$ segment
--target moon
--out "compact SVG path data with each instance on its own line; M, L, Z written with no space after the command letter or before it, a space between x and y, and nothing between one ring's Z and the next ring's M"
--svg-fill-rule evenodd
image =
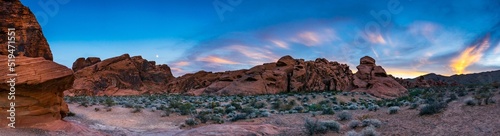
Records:
M157 53L156 58L159 58L159 55Z

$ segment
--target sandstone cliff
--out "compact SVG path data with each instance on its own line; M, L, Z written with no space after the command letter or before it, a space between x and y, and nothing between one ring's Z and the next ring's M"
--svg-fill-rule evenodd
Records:
M7 42L8 28L15 28L15 32L16 46L17 50L15 54L18 55L18 52L24 52L24 56L31 57L42 57L48 60L53 60L53 57L47 41L44 36L41 28L32 12L28 8L21 4L20 0L0 0L0 21L0 29L0 55L5 55L9 54L7 50Z
M201 71L193 74L187 74L178 78L174 81L168 84L168 92L173 93L185 93L195 95L206 94L229 95L245 95L268 94L274 94L282 92L322 91L329 90L351 90L352 73L347 65L329 61L325 59L317 59L314 61L305 61L302 59L294 59L290 56L284 56L274 63L268 63L256 66L247 70L230 71L214 73Z
M73 72L66 67L52 61L52 54L48 44L42 33L40 26L34 16L28 8L22 5L19 0L0 0L0 19L2 20L0 23L0 54L0 64L5 65L0 68L0 111L8 111L11 107L9 102L15 102L15 106L16 128L23 127L31 127L37 124L60 120L65 117L68 111L68 107L63 99L63 91L69 89L73 83L74 79ZM15 48L16 46L15 71L18 76L15 78L15 100L12 101L7 99L11 88L10 83L5 82L14 77L5 75L10 74L7 66L8 62L7 40L8 32L7 28L15 28ZM7 127L6 123L11 122L5 118L10 115L10 112L0 112L0 121L1 127Z
M67 95L135 95L147 93L170 93L194 95L200 95L204 94L215 95L244 95L275 94L285 92L326 91L334 90L367 92L378 97L387 98L394 98L403 95L407 90L402 86L391 76L386 74L385 70L381 66L377 66L374 59L368 56L361 58L357 73L353 74L347 65L329 61L323 58L319 58L313 61L305 61L302 59L295 59L290 56L285 56L281 58L276 62L260 65L247 69L214 73L212 72L200 71L195 73L187 74L177 78L173 77L169 67L165 65L155 66L154 62L149 62L138 56L131 58L126 54L118 57L107 59L101 62L99 58L80 58L76 60L73 66L76 78L73 88L67 91Z
M170 69L167 65L156 65L154 61L148 61L139 56L130 57L127 53L123 55L101 61L99 58L93 58L91 57L86 59L82 58L77 59L73 65L73 69L75 72L76 79L73 85L73 88L67 91L68 95L136 95L147 93L162 93L162 90L166 90L165 85L174 79Z

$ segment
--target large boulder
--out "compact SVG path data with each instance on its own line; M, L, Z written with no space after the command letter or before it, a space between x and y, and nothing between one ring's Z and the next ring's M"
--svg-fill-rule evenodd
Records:
M366 92L375 96L383 98L395 98L404 95L408 90L404 87L390 75L388 75L382 67L375 64L375 59L368 56L360 58L360 65L357 66L358 71L354 74L354 78L353 82L355 89L352 91L362 92Z
M32 58L21 56L15 57L15 72L17 76L15 80L15 100L12 101L7 99L11 88L9 83L5 82L14 77L4 75L11 74L7 67L0 67L0 86L0 111L1 109L0 116L4 118L0 119L0 124L6 124L11 122L4 117L10 116L8 112L4 112L10 109L10 102L15 102L15 127L29 127L39 123L52 122L50 121L61 120L69 112L68 107L63 99L63 91L70 88L74 80L73 72L66 67L40 57L38 58ZM8 64L8 57L0 54L0 64ZM2 127L6 127L8 125L2 125Z
M80 58L75 61L73 66L75 73L75 81L72 89L70 89L65 93L68 95L100 95L98 96L107 95L109 96L114 95L137 95L147 93L162 93L166 91L166 84L174 79L170 69L167 65L158 65L153 61L148 61L139 56L130 57L127 53L122 55L101 61L99 58L91 57L86 59Z
M169 83L167 88L169 93L182 93L194 95L208 94L223 95L246 95L269 94L274 94L284 92L297 92L314 91L337 90L352 90L352 73L347 65L329 61L321 58L314 61L305 61L302 59L294 59L290 56L284 56L274 63L268 63L248 69L233 71L219 72L215 73L202 71L192 74L186 74Z
M8 28L15 28L16 50L15 54L17 57L20 53L18 52L24 52L24 56L31 57L42 57L48 60L53 60L53 57L47 41L44 36L41 28L32 12L28 8L21 4L20 0L0 0L0 21L0 29L0 55L8 55L7 45L8 39L6 38L8 35Z
M78 58L73 64L72 68L75 72L88 66L95 64L102 61L101 60L101 59L97 57L89 57L86 59L82 57L83 58Z

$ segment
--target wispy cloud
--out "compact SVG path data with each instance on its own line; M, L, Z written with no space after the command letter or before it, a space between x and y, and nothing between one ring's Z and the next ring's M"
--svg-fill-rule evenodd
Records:
M465 72L466 68L480 60L484 53L489 47L489 35L485 37L480 41L472 46L467 48L458 56L452 60L450 66L453 70L455 72L458 74L461 74Z
M208 63L219 64L229 64L233 65L236 64L240 64L240 63L233 61L223 58L216 56L208 56L206 57L202 57L197 59L197 61L210 62Z

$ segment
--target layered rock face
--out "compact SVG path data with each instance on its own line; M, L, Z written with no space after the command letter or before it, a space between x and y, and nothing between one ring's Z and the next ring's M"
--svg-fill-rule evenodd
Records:
M185 93L195 95L205 94L228 95L245 95L268 94L274 94L282 92L320 91L329 90L351 90L352 73L347 65L329 61L325 59L317 59L314 61L305 61L302 59L294 59L290 56L284 56L275 63L270 63L259 65L247 70L230 71L214 73L201 71L193 74L187 74L178 78L174 81L169 83L167 87L170 93Z
M67 95L100 95L98 96L107 95L109 96L114 95L135 95L147 93L161 93L166 90L165 85L174 79L170 69L167 65L156 65L154 61L148 61L139 56L130 57L127 53L120 56L108 59L102 61L98 58L89 58L85 59L81 58L76 61L73 65L74 74L76 78L72 89L67 91Z
M354 81L353 79L353 84L355 88L353 91L360 92L365 92L369 93L378 97L387 98L393 98L398 97L406 93L407 89L398 83L392 76L388 75L385 71L381 66L377 66L374 59L368 56L360 58L360 65L356 67L359 70L353 75Z
M72 71L66 67L40 57L38 58L33 58L18 56L15 61L16 65L15 69L17 74L15 86L15 100L11 101L7 99L10 91L10 84L6 82L10 80L11 76L4 76L10 73L7 67L0 67L0 85L0 111L1 109L0 116L4 118L0 120L0 124L4 124L11 123L5 117L9 117L9 113L4 111L10 110L10 102L15 102L15 107L16 127L28 127L35 124L59 120L66 116L69 111L67 106L63 99L63 91L70 88L74 79ZM0 64L8 64L8 57L0 54Z
M53 57L47 41L46 40L43 34L40 26L37 21L35 17L28 8L21 4L20 0L0 0L0 21L0 27L1 25L0 33L0 55L8 55L7 46L8 39L6 38L8 34L8 28L15 28L16 49L15 56L19 55L19 52L24 52L24 56L31 57L42 57L48 60L53 60Z
M7 127L6 123L11 123L6 117L10 116L10 112L5 112L11 109L10 103L15 101L15 127L30 127L37 124L59 120L66 116L68 108L63 99L63 91L70 88L74 80L73 72L69 69L52 61L52 54L48 44L42 33L41 28L34 16L28 8L22 5L19 0L0 0L0 29L0 64L5 65L0 68L0 106L0 117L0 121L1 127ZM15 54L15 72L18 77L6 76L10 72L7 66L9 62L7 55L11 53L7 51L9 33L8 28L15 28L15 43L13 44L16 48ZM7 99L11 92L11 84L6 82L15 77L15 99L11 100Z

